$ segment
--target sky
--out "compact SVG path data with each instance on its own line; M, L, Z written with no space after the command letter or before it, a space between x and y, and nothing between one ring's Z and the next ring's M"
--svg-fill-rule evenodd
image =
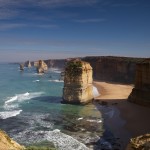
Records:
M118 56L141 57L150 57L150 0L0 0L0 62L12 62L43 59L56 59L73 57L96 56Z

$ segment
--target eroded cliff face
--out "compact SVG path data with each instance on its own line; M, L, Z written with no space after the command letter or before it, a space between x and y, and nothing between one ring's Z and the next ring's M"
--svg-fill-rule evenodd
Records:
M37 72L39 73L43 73L48 70L48 69L47 65L44 61L40 60L39 61L34 63L34 66L37 67Z
M92 74L92 68L89 63L83 61L77 60L71 60L66 64L64 80L63 98L63 102L68 103L72 103L76 104L81 103L86 103L92 100L93 98L93 90L92 81L93 83Z
M92 57L86 57L81 60L83 60L89 62L93 69L93 78L97 80L106 81L116 82L125 83L133 83L134 81L135 73L136 63L143 60L142 58L138 58L122 57L103 56L94 57L94 56Z
M0 130L0 150L24 150L25 148L25 147L20 145L9 137L4 131Z
M129 101L139 104L147 106L150 106L150 59L146 59L142 62L137 64L136 70L135 85L135 86L132 91L128 99L129 99Z

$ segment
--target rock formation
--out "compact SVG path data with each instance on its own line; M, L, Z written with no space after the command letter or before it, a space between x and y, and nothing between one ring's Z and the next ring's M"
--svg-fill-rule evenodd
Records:
M127 83L133 83L134 81L135 72L136 66L136 62L144 60L141 58L136 58L124 57L106 56L98 56L96 57L92 56L90 57L86 57L81 59L87 62L89 62L93 69L93 78L97 80L112 82Z
M142 62L137 64L136 71L135 82L135 86L132 91L129 97L128 96L129 101L139 104L147 106L150 106L150 58L148 59L146 59Z
M132 138L130 141L129 145L128 145L126 150L150 150L150 134L144 134L146 135L139 136L135 138Z
M43 73L48 70L48 68L45 62L41 60L39 60L36 65L35 63L36 68L37 66L37 72L39 73Z
M20 70L23 71L24 69L24 64L20 64Z
M92 100L93 98L93 90L92 81L93 83L92 74L92 68L89 63L79 60L71 60L66 63L65 72L64 80L63 97L63 102L66 103L74 103L72 104L86 103Z
M0 150L24 150L25 148L25 147L20 145L9 137L4 131L0 130Z
M26 67L30 68L31 66L31 62L30 61L26 61L25 64Z

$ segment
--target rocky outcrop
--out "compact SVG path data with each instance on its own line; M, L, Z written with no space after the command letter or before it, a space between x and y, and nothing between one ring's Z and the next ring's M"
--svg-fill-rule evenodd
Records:
M0 150L24 150L25 148L25 147L20 145L8 136L4 131L0 130Z
M129 101L139 104L147 106L150 106L150 59L146 59L142 62L137 64L136 71L135 82L135 86L132 91L129 97L128 98Z
M74 103L72 104L86 103L92 100L93 98L93 90L92 81L93 83L92 74L92 68L89 63L79 60L72 60L68 62L67 63L65 69L64 83L63 94L63 102L66 103Z
M29 68L32 66L30 61L26 61L24 65Z
M128 145L126 150L150 150L150 134L144 134L146 135L139 136L135 138L132 138L130 141L129 145Z
M40 73L46 73L44 72L48 70L48 68L45 62L41 60L38 61L38 62L34 64L35 66L36 68L37 66L37 72Z
M104 56L99 56L95 57L93 56L91 57L86 57L81 59L87 62L89 62L93 69L93 78L97 80L112 82L129 83L133 83L134 81L136 65L136 63L143 60L143 58L138 58L122 57Z
M20 70L23 71L24 69L24 64L20 64Z

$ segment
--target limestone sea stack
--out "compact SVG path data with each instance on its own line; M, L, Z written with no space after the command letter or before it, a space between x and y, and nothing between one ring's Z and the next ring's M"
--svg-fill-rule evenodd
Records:
M25 64L26 67L30 68L31 66L31 62L30 61L26 61Z
M24 64L20 64L20 70L23 71L24 69Z
M64 75L64 80L63 97L63 103L67 103L78 104L82 103L82 104L90 102L93 98L93 88L92 81L93 83L92 72L92 68L89 63L82 61L78 59L74 59L76 60L71 60L66 63L66 65Z
M128 98L129 100L129 101L139 104L147 106L150 106L150 58L146 59L140 63L137 64L136 69L135 86L132 91Z
M0 130L0 150L24 150L25 148L25 147L20 145L8 136L4 131Z
M40 73L46 73L44 72L48 70L47 64L43 61L41 60L39 60L36 65L37 69L37 72Z

